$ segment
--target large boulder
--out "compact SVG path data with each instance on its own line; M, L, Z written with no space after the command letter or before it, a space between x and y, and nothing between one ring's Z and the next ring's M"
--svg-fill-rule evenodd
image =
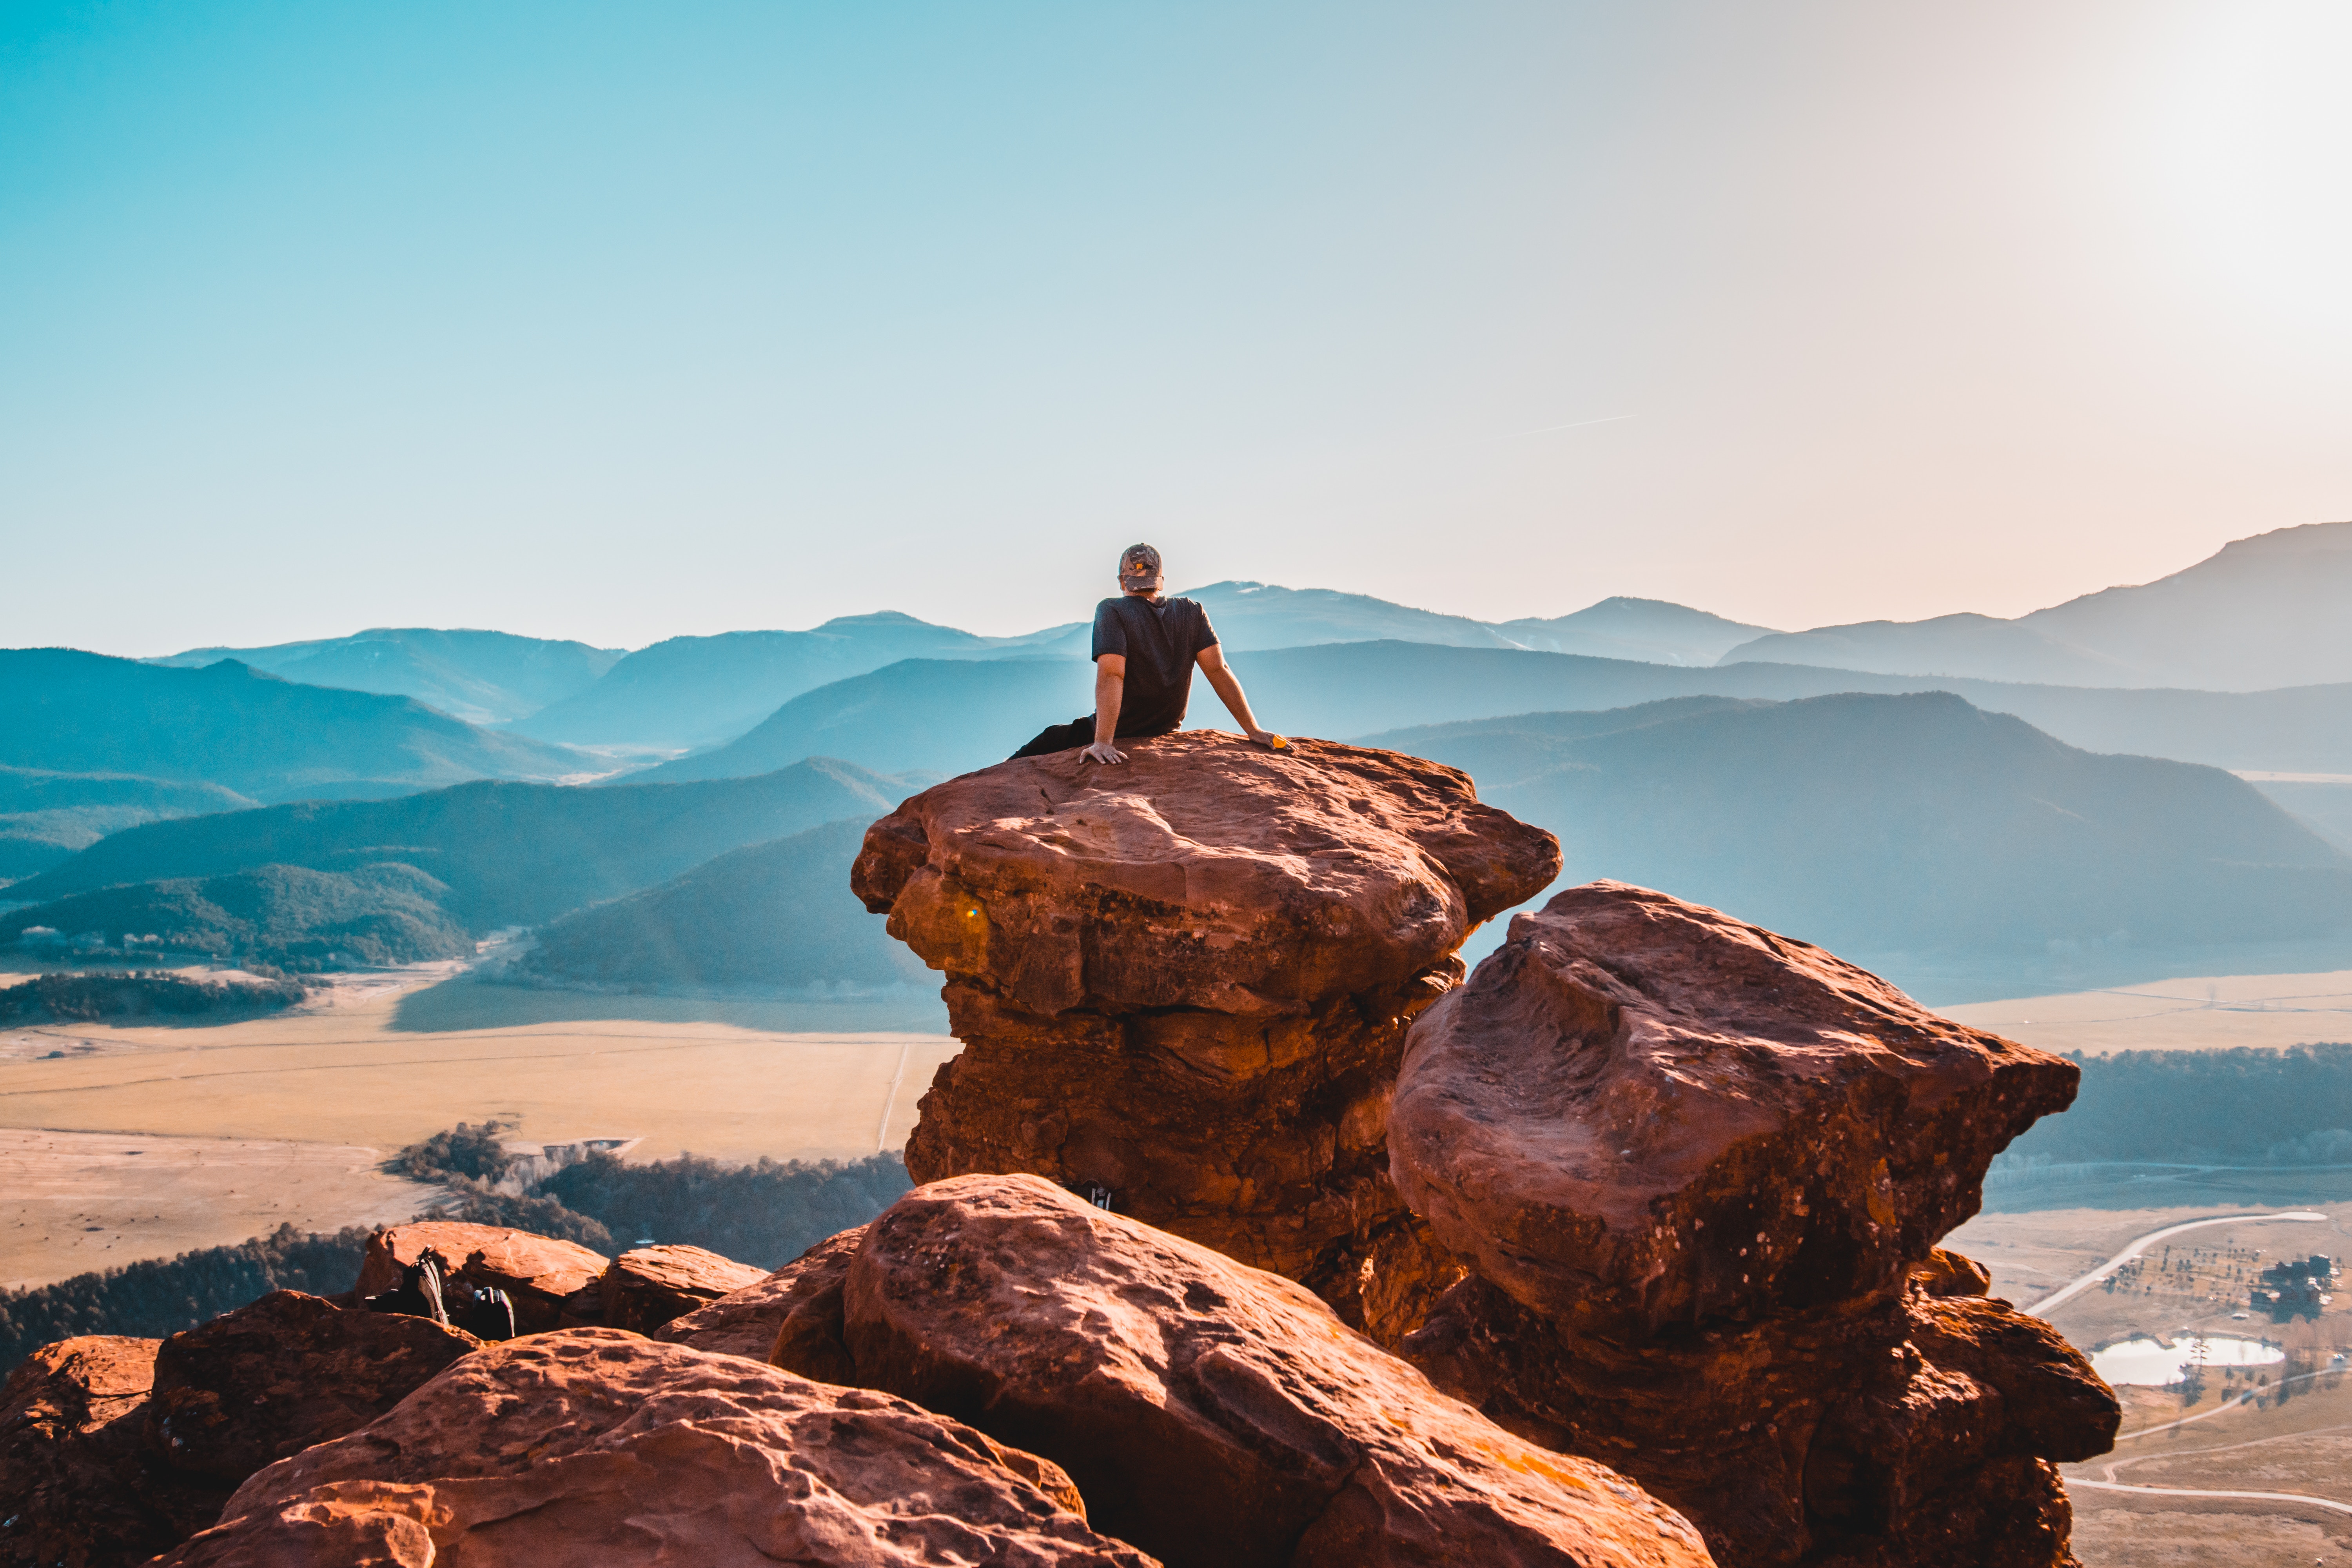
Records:
M878 1392L827 1387L741 1358L665 1344L611 1328L582 1328L505 1342L466 1357L366 1429L278 1462L249 1479L230 1501L220 1524L160 1560L161 1568L222 1568L303 1563L327 1568L471 1562L593 1568L621 1563L692 1563L698 1568L752 1568L780 1562L847 1565L992 1563L1008 1568L1147 1568L1152 1559L1101 1534L1025 1475L1053 1472L964 1426Z
M2070 1062L1935 1016L1882 981L1808 945L1644 889L1601 882L1559 893L1412 1028L1389 1123L1396 1186L1470 1273L1446 1290L1403 1348L1438 1384L1538 1442L1616 1466L1691 1516L1721 1560L1759 1567L1968 1563L1986 1568L2049 1568L2067 1562L2068 1508L2053 1463L2104 1452L2118 1426L2115 1396L2059 1335L1982 1294L1984 1271L1933 1244L1978 1208L1987 1163L2014 1135L2072 1100L2078 1070Z
M2080 1070L2067 1060L1937 1017L1882 980L1811 946L1648 889L1601 881L1561 892L1538 913L1515 917L1509 941L1414 1026L1390 1117L1391 1171L1402 1194L1444 1245L1535 1311L1595 1330L1648 1332L1666 1324L1747 1320L1885 1290L1979 1205L1981 1177L1992 1156L2036 1120L2071 1104Z
M160 1341L120 1336L84 1336L41 1346L14 1370L0 1392L0 1563L9 1568L108 1568L143 1562L215 1521L231 1488L204 1479L175 1473L158 1462L145 1442L144 1418Z
M670 1243L633 1249L614 1259L600 1278L602 1323L648 1334L684 1314L701 1309L731 1293L761 1282L766 1272L698 1247Z
M428 1250L438 1254L458 1277L475 1285L506 1290L513 1304L518 1332L552 1330L562 1319L566 1301L599 1279L609 1263L604 1256L578 1244L506 1227L450 1221L421 1221L379 1230L370 1238L354 1290L362 1297L394 1289L401 1284L404 1269L417 1263Z
M1076 1482L1096 1524L1177 1564L1213 1568L1368 1568L1408 1564L1699 1564L1710 1561L1696 1532L1675 1513L1604 1467L1547 1452L1502 1430L1339 1322L1327 1305L1301 1286L1088 1204L1034 1176L967 1176L917 1189L872 1223L855 1249L823 1259L810 1273L840 1279L828 1326L825 1291L813 1290L778 1341L779 1361L845 1352L857 1382L893 1391L1060 1464Z
M1388 1093L1406 1026L1461 975L1454 952L1474 926L1538 891L1559 871L1554 838L1479 802L1465 773L1397 753L1305 740L1278 753L1214 731L1189 731L1133 742L1125 766L1087 765L1072 753L1009 762L925 790L869 828L852 887L927 963L944 972L951 1027L968 1047L937 1074L906 1156L918 1182L971 1173L1035 1173L1248 1263L1309 1281L1335 1302L1364 1289L1367 1260L1418 1253L1397 1234L1415 1229L1388 1184L1384 1132Z
M418 1316L344 1310L319 1297L282 1290L164 1341L153 1362L153 1391L147 1415L149 1440L173 1468L234 1487L270 1462L366 1426L457 1359L481 1346L474 1336Z

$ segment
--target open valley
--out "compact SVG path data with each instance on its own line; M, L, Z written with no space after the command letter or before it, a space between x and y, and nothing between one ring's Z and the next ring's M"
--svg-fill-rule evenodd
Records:
M727 1161L853 1159L903 1145L936 1067L956 1051L931 1001L806 1004L603 995L474 983L445 963L402 973L344 974L296 1012L210 1026L32 1026L0 1031L0 1184L16 1213L0 1215L0 1284L20 1285L247 1237L286 1221L318 1230L404 1219L426 1205L431 1192L374 1170L390 1152L461 1121L510 1120L520 1140L632 1139L634 1159L670 1158L684 1151Z

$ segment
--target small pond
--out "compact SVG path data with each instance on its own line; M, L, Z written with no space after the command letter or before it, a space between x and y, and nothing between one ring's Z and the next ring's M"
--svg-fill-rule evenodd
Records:
M2202 1336L2180 1334L2167 1342L2142 1336L2117 1342L2090 1353L2094 1368L2111 1384L2164 1386L2181 1381L2185 1366L2193 1361L2210 1368L2269 1366L2284 1361L2284 1350L2259 1341L2227 1335Z

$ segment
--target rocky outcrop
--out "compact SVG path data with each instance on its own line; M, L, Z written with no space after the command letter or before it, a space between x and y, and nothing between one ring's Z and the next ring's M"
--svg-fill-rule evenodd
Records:
M143 1422L160 1341L114 1336L85 1336L45 1345L15 1369L0 1394L0 1563L9 1568L105 1568L144 1562L215 1519L230 1488L172 1471L148 1448Z
M562 1319L567 1300L597 1282L608 1265L606 1258L577 1244L499 1226L446 1221L422 1221L380 1230L370 1239L354 1292L362 1297L393 1290L401 1285L404 1272L430 1251L438 1254L457 1277L477 1286L504 1290L512 1300L518 1332L530 1333L553 1329Z
M1126 766L1101 768L1066 754L1012 762L935 785L872 826L853 872L853 888L930 966L943 971L952 1028L967 1048L937 1074L907 1153L910 1173L924 1183L967 1173L1034 1172L1247 1263L1307 1281L1361 1321L1367 1305L1412 1294L1381 1262L1425 1256L1386 1175L1385 1109L1405 1027L1461 974L1453 953L1474 926L1538 891L1559 870L1552 837L1478 803L1466 774L1395 753L1305 740L1278 753L1214 731L1190 731L1134 742Z
M343 1310L320 1298L282 1290L164 1342L154 1360L152 1393L146 1417L149 1441L174 1469L234 1487L270 1462L364 1426L481 1342L422 1317Z
M604 1271L599 1282L603 1324L649 1334L678 1317L702 1308L731 1293L761 1281L765 1272L697 1247L673 1244L642 1247L621 1254Z
M2078 1070L2068 1061L1933 1016L1888 984L1816 949L1652 891L1596 882L1514 920L1510 940L1413 1026L1389 1119L1393 1173L1403 1197L1472 1274L1448 1290L1405 1349L1438 1383L1539 1443L1616 1466L1691 1516L1722 1561L1758 1565L1967 1563L2032 1568L2066 1562L2068 1512L2052 1462L2104 1452L2118 1424L2115 1396L2053 1330L1981 1295L1983 1271L1933 1244L1977 1209L1986 1164L2012 1137L2072 1100Z
M806 1294L777 1339L778 1362L799 1368L813 1347L832 1373L892 1391L1058 1463L1074 1478L1097 1526L1178 1564L1214 1568L1366 1568L1406 1564L1698 1564L1709 1560L1695 1531L1675 1513L1602 1466L1540 1450L1435 1391L1419 1373L1345 1328L1320 1300L1296 1284L1087 1203L1034 1176L967 1176L917 1189L868 1226L857 1245L805 1259Z
M160 1560L168 1568L217 1568L285 1563L352 1564L671 1563L725 1568L786 1562L870 1565L989 1563L1009 1568L1147 1568L1152 1559L1095 1531L1024 1472L1055 1484L1055 1472L1031 1456L1011 1454L978 1432L881 1393L826 1386L739 1358L656 1342L612 1328L583 1328L509 1341L467 1356L365 1430L303 1452L255 1475L232 1499L219 1525Z
M479 1346L472 1337L417 1317L346 1310L320 1298L280 1290L165 1342L99 1336L66 1341L37 1351L12 1376L0 1412L0 1564L75 1564L86 1568L141 1563L215 1522L234 1489L268 1463L366 1426L456 1360Z
M711 1352L739 1354L774 1363L823 1382L855 1383L856 1370L840 1341L841 1291L848 1263L866 1237L863 1226L825 1239L779 1271L656 1330L652 1337Z

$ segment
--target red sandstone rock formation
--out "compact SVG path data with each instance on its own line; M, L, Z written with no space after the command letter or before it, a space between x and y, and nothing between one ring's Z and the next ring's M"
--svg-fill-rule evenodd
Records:
M504 1289L513 1301L518 1332L529 1333L553 1329L562 1317L566 1300L596 1281L607 1266L607 1258L577 1244L503 1227L458 1222L422 1221L380 1230L370 1240L355 1289L362 1297L397 1288L403 1269L416 1263L428 1249L438 1253L458 1276L476 1285Z
M894 1391L1060 1463L1075 1479L1097 1525L1184 1568L1370 1568L1403 1564L1700 1564L1710 1560L1685 1521L1608 1469L1528 1446L1433 1388L1420 1373L1344 1327L1305 1289L1134 1221L1101 1211L1037 1177L967 1176L917 1189L868 1226L860 1240L803 1259L803 1299L778 1338L778 1361L792 1367L812 1348L857 1382Z
M937 1075L907 1155L919 1182L973 1172L1030 1172L1106 1193L1116 1208L1347 1300L1368 1287L1363 1269L1412 1229L1385 1176L1384 1106L1406 1025L1460 975L1453 952L1474 926L1541 889L1560 864L1553 837L1479 803L1465 774L1400 754L1311 741L1277 754L1216 732L1191 731L1135 742L1128 765L1104 769L1066 754L1004 763L926 790L869 829L852 887L947 982L943 993L964 1052Z
M156 1460L144 1441L144 1411L160 1341L114 1336L87 1336L39 1348L12 1373L0 1397L0 1559L9 1568L104 1568L143 1562L213 1521L230 1489L194 1477L176 1475Z
M694 1246L661 1245L627 1251L614 1260L600 1278L603 1324L648 1334L680 1316L762 1280L765 1272Z
M862 1243L866 1229L863 1226L822 1241L783 1268L656 1330L653 1338L716 1352L739 1354L772 1363L819 1381L854 1384L856 1371L839 1340L842 1282L849 1261Z
M1612 1463L1692 1516L1722 1560L1745 1565L1964 1563L2016 1568L2066 1563L2067 1508L2051 1463L2104 1452L2118 1424L2115 1396L2053 1330L1981 1296L1982 1270L1932 1244L1976 1210L1990 1158L2034 1120L2071 1101L2078 1071L2069 1062L1931 1016L1891 986L1813 948L1652 891L1601 882L1561 893L1413 1026L1390 1119L1397 1187L1475 1276L1451 1289L1407 1349L1438 1383L1545 1445Z
M1054 1479L1050 1467L888 1394L824 1386L769 1367L601 1327L507 1341L465 1358L368 1428L269 1467L239 1489L218 1525L160 1560L159 1568L245 1568L262 1563L423 1565L478 1560L513 1565L664 1563L736 1568L785 1562L849 1565L989 1563L1009 1568L1150 1568L1150 1557L1096 1532L1022 1472Z
M473 1336L419 1317L341 1309L320 1298L282 1290L165 1341L153 1362L153 1391L146 1416L149 1440L173 1468L234 1488L264 1466L317 1443L343 1436L371 1422L457 1358L481 1346Z

